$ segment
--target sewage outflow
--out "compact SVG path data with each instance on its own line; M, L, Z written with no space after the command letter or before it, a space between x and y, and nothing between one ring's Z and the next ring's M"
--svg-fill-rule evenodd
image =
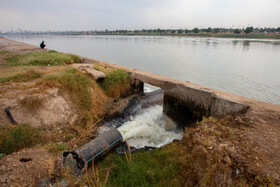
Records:
M174 127L170 129L170 125L166 123L162 115L162 106L156 105L143 110L135 116L133 120L125 123L120 127L118 129L122 135L123 141L127 141L130 147L134 147L138 149L148 147L161 147L175 140L182 140L182 132Z
M153 147L158 148L170 143L175 140L182 140L182 131L174 126L173 126L165 121L162 113L163 109L162 103L163 97L163 90L158 90L147 94L141 98L132 100L128 107L124 111L121 116L107 122L106 125L110 127L117 128L123 137L123 141L127 141L128 145L137 149L148 147Z
M149 93L143 96L133 98L124 111L119 114L105 120L104 125L108 126L107 130L99 136L76 150L68 151L64 151L62 160L64 165L72 166L74 172L79 175L84 172L90 163L106 154L109 151L116 147L117 153L122 154L124 150L123 142L127 142L130 148L133 148L132 152L143 148L159 148L175 140L182 140L182 131L173 126L165 121L162 113L163 109L162 105L163 97L163 90L153 92ZM119 147L121 151L117 151Z

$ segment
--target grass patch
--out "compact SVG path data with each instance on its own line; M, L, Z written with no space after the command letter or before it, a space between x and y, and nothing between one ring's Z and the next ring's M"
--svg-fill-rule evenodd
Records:
M17 126L0 126L0 153L9 154L13 152L15 152L23 148L25 148L33 146L39 143L40 143L42 135L40 130L36 128L32 127L28 125L21 125Z
M55 143L51 142L46 145L45 146L45 147L49 152L54 153L60 153L65 150L69 148L68 147L66 144L62 143Z
M57 66L67 64L75 63L79 63L81 61L80 60L79 56L73 54L69 54L59 53L55 51L49 51L47 52L38 52L30 53L22 55L17 55L10 57L9 57L4 60L7 60L9 65L14 66L49 66L47 65L53 66Z
M99 117L103 112L103 108L102 104L104 104L106 98L96 82L89 77L74 68L67 68L62 72L46 76L43 78L47 81L52 82L53 86L58 87L67 92L70 96L72 102L76 104L76 105L82 120L81 123L86 124L91 123L99 118Z
M33 70L28 70L27 72L15 74L15 75L3 77L0 77L0 84L11 82L24 82L39 78L43 75L42 74Z
M57 86L63 89L68 91L74 96L76 95L77 102L79 107L80 107L80 110L90 110L92 106L91 90L89 89L93 86L93 81L88 77L80 72L76 69L72 68L68 68L58 74L48 75L43 79L48 80L55 81L57 84Z
M9 54L11 52L9 51L0 51L0 55Z
M116 154L111 155L102 162L99 166L99 168L103 167L111 168L108 180L108 186L179 186L183 183L178 175L180 171L180 166L176 163L172 157L172 152L165 148L160 149L156 149L151 152L140 152L132 154L132 158L130 162L127 161L125 155L121 156ZM102 179L108 173L103 171L103 174L101 170L100 174Z
M126 93L130 88L130 77L129 73L123 70L119 69L106 68L101 66L95 66L95 68L96 70L104 72L107 76L103 82L102 81L101 86L104 90L107 95L114 98L118 98L125 95Z

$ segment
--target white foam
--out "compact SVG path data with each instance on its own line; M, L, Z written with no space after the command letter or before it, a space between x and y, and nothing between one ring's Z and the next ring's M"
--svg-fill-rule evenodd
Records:
M153 91L155 90L149 87L144 87L144 93L149 93Z
M167 125L162 116L162 106L153 106L142 111L139 115L135 116L133 121L129 121L125 123L117 129L122 133L123 139L127 141L129 145L137 148L152 147L160 147L165 145L171 142L176 139L177 140L182 140L182 132L177 132L173 129L166 130Z

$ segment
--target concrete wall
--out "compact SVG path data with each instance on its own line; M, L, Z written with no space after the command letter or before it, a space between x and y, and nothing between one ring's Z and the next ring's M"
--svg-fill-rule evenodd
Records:
M194 121L201 120L203 116L213 116L218 117L226 115L231 115L240 113L244 113L248 110L249 106L243 102L234 99L226 95L217 95L216 92L210 89L194 84L154 74L135 69L108 63L85 58L82 62L90 63L101 63L109 67L114 68L120 68L125 70L131 73L131 77L136 80L153 85L154 86L162 88L164 91L163 114L168 117L176 123L183 126L189 123Z

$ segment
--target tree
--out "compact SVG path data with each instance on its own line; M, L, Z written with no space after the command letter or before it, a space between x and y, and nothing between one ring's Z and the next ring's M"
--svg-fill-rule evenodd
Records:
M243 31L247 34L248 34L254 31L253 27L248 27Z
M214 33L219 33L220 29L218 28L214 28Z
M206 32L210 33L212 29L211 28L210 26L206 31Z
M193 31L195 33L199 33L200 30L198 28L194 28Z
M274 31L279 32L280 32L280 27L279 27Z
M177 34L182 34L183 33L183 29L179 29L177 32L179 33Z
M239 29L235 29L233 32L237 34L240 34L241 32L241 30Z

